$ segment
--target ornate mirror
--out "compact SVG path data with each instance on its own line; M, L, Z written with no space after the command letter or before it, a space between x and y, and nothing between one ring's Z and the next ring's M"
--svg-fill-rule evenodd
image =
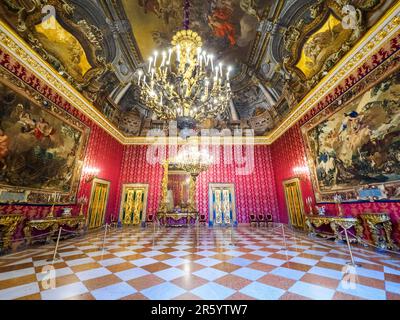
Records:
M181 212L185 211L189 208L190 200L190 187L191 179L190 175L186 172L181 170L175 170L170 166L168 173L167 196L167 212Z

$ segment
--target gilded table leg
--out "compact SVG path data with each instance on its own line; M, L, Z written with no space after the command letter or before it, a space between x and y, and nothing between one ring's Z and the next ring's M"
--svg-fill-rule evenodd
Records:
M311 235L315 236L316 232L316 231L311 221L307 219L306 221L306 225L308 229L308 231Z
M26 228L25 226L23 230L26 240L26 241L28 245L32 245L32 240L31 235L32 233L31 226L26 226Z
M57 223L55 224L51 227L51 230L47 238L46 237L46 241L48 244L57 232L59 230L59 226Z
M374 245L378 247L381 247L379 243L379 230L375 224L369 221L367 221L367 222L369 229L373 242Z
M331 223L330 221L330 226L334 233L335 237L337 241L343 241L342 237L339 231L339 227L333 220Z
M357 239L357 242L360 244L362 244L363 235L364 231L364 229L361 223L359 222L357 223L356 223L354 227L355 227Z
M397 250L398 248L394 243L392 237L391 238L392 229L392 225L390 221L388 221L383 223L383 226L385 233L387 241L387 247L392 250Z
M10 248L11 244L11 235L12 237L11 232L10 234L8 230L7 230L4 235L3 238L3 250L6 251Z

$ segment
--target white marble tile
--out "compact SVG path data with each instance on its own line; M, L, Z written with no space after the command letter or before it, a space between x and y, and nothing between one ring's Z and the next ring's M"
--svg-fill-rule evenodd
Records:
M9 300L16 299L30 295L37 293L40 291L39 286L37 282L33 282L31 283L22 285L1 290L0 291L0 300Z

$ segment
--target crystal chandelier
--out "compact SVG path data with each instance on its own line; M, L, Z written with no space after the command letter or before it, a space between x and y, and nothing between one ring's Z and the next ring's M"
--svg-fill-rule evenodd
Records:
M198 175L202 172L207 170L209 166L213 163L213 159L211 155L204 149L199 151L197 147L193 146L191 147L187 147L180 151L174 160L174 163L181 169L185 171L191 175L194 181L196 181Z
M196 189L196 184L197 178L201 172L206 171L213 162L212 156L204 149L200 151L198 150L197 146L192 146L181 149L174 161L175 165L179 168L189 173L192 179L189 192L190 196L190 204L189 209L193 212L197 212Z
M214 118L226 110L231 98L231 89L229 79L231 67L225 67L222 63L214 60L214 56L202 48L202 39L197 33L189 29L189 1L185 0L184 11L184 30L179 31L173 36L170 47L160 52L156 51L148 60L148 64L144 70L139 70L137 74L141 101L162 120L176 120L180 123L188 123L192 125L208 118Z

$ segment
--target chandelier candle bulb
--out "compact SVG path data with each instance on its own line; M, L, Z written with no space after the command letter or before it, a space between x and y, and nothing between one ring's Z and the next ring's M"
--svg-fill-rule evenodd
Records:
M166 57L166 53L164 50L162 53L162 62L160 68L164 66L165 65Z
M156 68L156 65L157 61L158 53L156 50L154 53L154 68Z
M178 63L180 60L180 46L179 43L176 47L176 52L177 56L176 59Z
M167 65L169 65L171 60L172 50L173 52L172 48L169 48L168 51L168 56Z

